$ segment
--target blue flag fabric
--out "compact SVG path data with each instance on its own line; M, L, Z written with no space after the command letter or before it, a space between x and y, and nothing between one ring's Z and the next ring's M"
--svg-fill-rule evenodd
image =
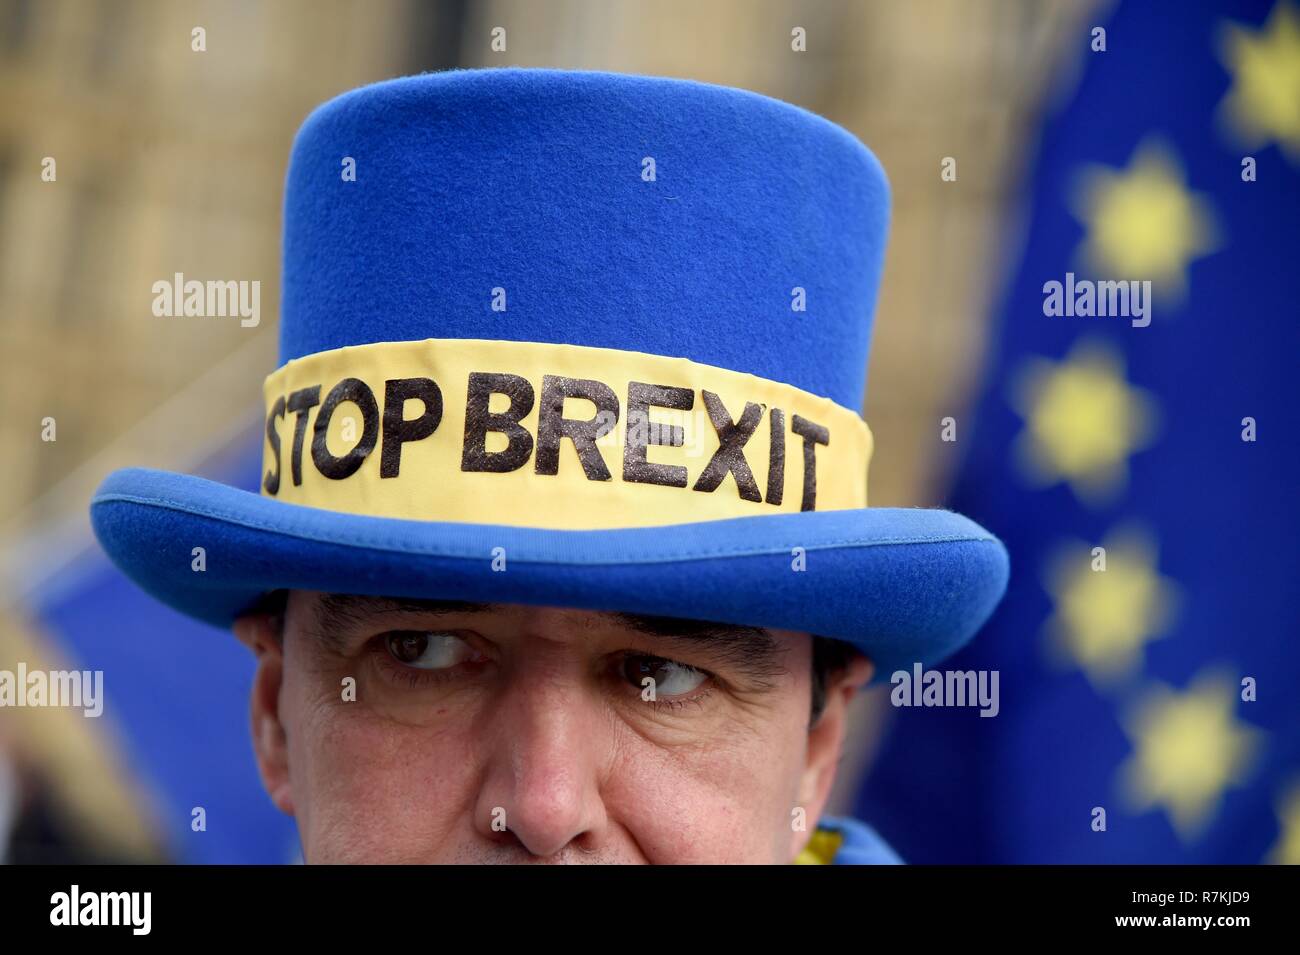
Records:
M254 666L251 654L230 634L191 620L154 600L129 581L97 549L36 594L27 612L38 631L56 641L72 667L103 671L106 722L93 721L92 733L114 731L123 745L126 768L151 799L145 815L155 824L167 856L178 862L261 864L295 862L299 852L294 821L274 808L259 783L249 729L249 694ZM200 469L205 476L255 491L260 483L261 445L257 419L248 426L249 441L220 451Z
M1029 187L1025 244L997 315L983 392L971 417L958 420L953 453L961 456L950 504L998 534L1011 551L1011 588L990 624L944 671L998 671L1000 704L994 717L969 707L899 708L856 808L912 863L1300 863L1300 590L1298 579L1300 444L1300 9L1292 2L1241 4L1122 4L1106 22L1084 27L1074 48L1085 63L1072 97L1044 123Z

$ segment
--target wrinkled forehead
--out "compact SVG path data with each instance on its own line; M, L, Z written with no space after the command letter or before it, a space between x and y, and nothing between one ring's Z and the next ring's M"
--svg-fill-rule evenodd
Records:
M437 616L460 614L487 617L528 616L543 613L562 614L571 618L583 618L653 636L710 636L730 632L759 640L774 634L767 628L660 615L492 602L475 602L450 599L332 593L308 591L293 591L294 599L301 601L318 626L349 624L392 613L414 613Z
M320 639L330 641L332 636L385 620L399 621L403 616L481 619L485 621L534 626L544 631L550 622L570 630L576 622L583 631L595 629L662 641L668 645L707 645L708 649L770 672L780 669L781 660L796 639L809 635L754 626L648 614L502 603L483 603L447 599L293 591L288 596L294 615Z

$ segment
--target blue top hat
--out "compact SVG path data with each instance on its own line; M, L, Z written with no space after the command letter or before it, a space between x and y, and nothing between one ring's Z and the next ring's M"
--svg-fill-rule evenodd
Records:
M852 642L876 661L878 676L949 654L974 634L1004 592L1007 552L989 532L951 511L866 507L870 431L861 418L870 334L888 221L888 185L877 159L846 131L799 108L747 92L686 81L590 72L497 69L410 76L349 92L315 110L296 137L286 184L281 365L266 379L266 466L261 495L188 476L133 468L109 475L91 503L92 523L106 551L141 586L178 610L224 626L268 589L291 588L609 609L804 630ZM206 572L191 571L193 547L206 547Z

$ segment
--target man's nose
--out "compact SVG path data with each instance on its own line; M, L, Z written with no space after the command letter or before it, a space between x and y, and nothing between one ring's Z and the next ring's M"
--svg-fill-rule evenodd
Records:
M531 855L545 859L570 846L583 851L596 851L605 843L609 823L601 794L602 769L606 761L608 725L589 689L575 681L541 680L522 676L502 694L502 705L494 715L487 745L491 747L484 782L475 811L476 825L482 833L498 842L513 836Z

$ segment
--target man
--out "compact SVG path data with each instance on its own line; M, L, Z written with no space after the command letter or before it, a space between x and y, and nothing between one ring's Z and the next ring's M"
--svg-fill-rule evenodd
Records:
M876 159L845 131L802 110L746 92L679 80L509 68L411 77L353 91L316 110L297 135L286 184L281 366L266 379L265 468L260 496L187 476L131 468L108 477L91 505L95 530L112 558L148 591L187 614L233 629L258 659L251 706L254 747L267 793L296 819L308 862L879 862L896 858L867 825L822 816L844 739L847 702L859 687L913 661L931 664L972 637L1006 587L1006 551L987 531L949 511L865 507L871 433L858 413L888 214L888 187Z
M451 862L789 862L802 850L812 828L794 825L796 807L811 821L819 817L834 777L849 697L870 677L871 665L844 643L825 641L814 661L814 640L804 633L552 608L366 598L293 591L285 608L240 618L235 631L259 659L252 700L253 737L264 784L279 808L295 816L310 861ZM872 834L855 829L853 845L889 861L891 856ZM345 701L339 688L348 677L356 680L355 701Z

